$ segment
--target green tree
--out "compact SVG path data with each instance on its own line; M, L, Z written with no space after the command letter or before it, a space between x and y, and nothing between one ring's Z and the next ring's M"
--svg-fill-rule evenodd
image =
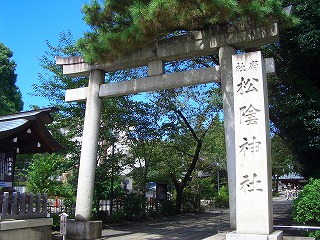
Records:
M197 168L201 170L210 175L210 180L212 183L213 188L216 195L219 195L220 188L224 186L227 187L228 183L227 182L227 169L226 152L225 139L224 124L222 120L221 121L218 114L214 120L212 126L209 130L206 136L206 140L204 143L204 147L202 153L202 157ZM211 195L211 199L212 197L215 195Z
M161 172L170 179L176 190L176 211L178 214L181 210L183 197L183 191L192 177L193 172L200 158L206 134L211 127L215 116L221 109L221 101L218 105L213 103L214 98L210 98L217 88L202 85L191 87L171 90L167 90L159 92L154 95L154 101L161 110L163 115L162 127L164 135L162 139L161 146L162 152L160 157L161 161L156 169L161 169Z
M131 162L127 164L133 169L132 173L131 173L137 186L137 190L144 195L146 194L146 188L148 181L154 181L153 179L149 179L149 170L151 162L154 161L156 145L160 140L162 136L158 120L160 117L158 108L154 105L149 103L137 102L133 102L132 105L127 105L131 109L130 113L126 116L130 122L126 131L128 135L128 145L130 148L131 158Z
M271 139L271 149L272 171L272 175L274 180L274 192L278 192L278 179L282 176L293 172L298 173L302 172L301 171L301 167L298 162L295 155L292 152L285 143L278 135L274 135Z
M301 1L303 0L295 0L291 1L284 1L285 4L292 4L294 7L294 14L300 18L300 24L288 29L285 29L280 32L280 43L268 46L263 49L265 56L275 57L277 72L277 77L268 78L270 110L270 118L273 123L273 129L284 141L297 158L302 167L302 175L306 177L319 177L320 162L318 161L320 157L320 123L319 119L320 111L320 71L319 69L320 61L318 57L320 53L319 47L320 43L320 5L319 1L315 0Z
M15 62L11 59L13 55L13 52L3 44L0 42L0 83L1 81L0 89L0 115L12 114L21 111L23 108L23 104L22 97L21 93L19 89L16 85L16 81L17 75L15 74L15 70L16 66Z
M213 26L240 23L250 24L254 23L261 24L276 20L286 24L294 22L294 18L283 11L280 0L260 1L239 1L235 0L221 1L161 0L138 0L140 1L128 0L119 2L115 0L105 0L102 4L95 0L90 4L86 4L83 8L85 22L92 27L92 32L87 32L83 38L79 40L77 45L84 55L86 61L92 63L99 62L101 63L112 60L133 50L152 44L155 40L160 39L177 30L186 31L205 29Z
M189 196L186 196L190 199L184 199L184 201L190 201L194 209L200 209L200 199L204 199L213 200L216 202L216 197L220 195L220 191L222 187L227 187L226 162L226 153L225 142L224 129L223 122L219 119L219 115L216 115L213 120L211 126L208 131L205 137L202 148L200 157L197 163L190 182L189 181L187 191Z
M203 169L207 169L207 171L214 171L214 172L220 169L222 171L227 169L226 156L225 136L224 129L224 125L223 121L219 119L219 115L218 114L215 118L211 128L209 130L206 136L206 140L204 144L204 148L202 154L204 158L207 161L201 161L202 167Z
M305 185L303 189L299 194L298 198L294 200L293 205L293 218L295 222L310 226L319 226L320 220L320 201L319 203L320 193L319 191L320 187L320 179L310 179L310 182L306 185ZM317 240L320 240L320 231L312 231L308 232L309 237L313 237Z
M102 113L99 138L100 142L98 150L98 162L96 170L96 177L94 193L95 203L98 204L94 207L98 208L99 200L102 199L111 199L110 212L111 216L113 213L113 201L118 195L124 191L121 185L124 176L120 176L121 172L128 161L127 137L125 130L128 123L126 117L127 105L129 102L128 98L124 97L118 98L108 98L103 101Z
M80 146L78 137L81 136L84 112L84 103L80 102L72 103L68 103L64 101L64 94L66 89L80 87L86 85L89 78L70 78L63 75L61 67L55 65L55 56L77 56L80 54L74 46L75 42L70 31L61 33L59 37L59 42L57 46L51 45L48 41L46 42L48 49L43 56L39 59L40 65L44 71L38 74L39 78L39 84L34 84L33 87L34 90L33 95L43 97L49 100L51 105L60 109L60 111L53 114L55 122L47 126L57 141L66 147L66 151L60 155L45 155L39 160L45 162L49 159L57 157L56 161L61 160L54 169L49 169L45 176L58 176L64 173L68 173L68 180L65 186L56 185L61 188L61 193L66 185L71 188L68 196L71 208L73 207L76 190L78 169L80 154ZM34 178L42 178L37 173L38 169L35 167L28 169L27 179L31 175ZM34 156L33 164L38 164L35 160L39 158ZM47 188L43 188L40 192L45 192ZM37 181L35 179L31 181Z
M27 190L35 193L39 192L43 193L47 193L49 197L53 197L57 196L68 197L72 193L72 189L67 183L63 183L61 180L62 173L66 172L65 157L60 154L52 153L54 154L36 154L34 155L30 165L27 170Z

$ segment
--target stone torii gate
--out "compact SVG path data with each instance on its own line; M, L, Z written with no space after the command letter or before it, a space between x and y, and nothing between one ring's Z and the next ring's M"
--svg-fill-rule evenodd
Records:
M92 211L93 191L97 154L98 136L100 125L101 106L102 98L115 96L119 96L138 93L193 85L221 81L223 100L226 145L230 211L230 228L236 228L236 186L235 137L234 102L232 64L232 57L238 49L248 50L252 48L276 42L279 40L279 31L277 23L273 23L267 26L252 28L244 26L219 27L201 31L195 31L188 34L155 42L153 46L133 52L113 62L102 64L88 65L82 57L56 58L56 64L63 66L63 74L72 77L89 76L89 87L67 90L66 95L66 101L86 101L85 117L79 171L75 218L76 222L89 223ZM164 63L172 61L215 54L219 52L219 66L168 74L164 74ZM105 72L134 68L148 65L148 77L127 81L104 84ZM274 66L273 59L265 59L267 73L274 73ZM73 239L90 239L87 235Z

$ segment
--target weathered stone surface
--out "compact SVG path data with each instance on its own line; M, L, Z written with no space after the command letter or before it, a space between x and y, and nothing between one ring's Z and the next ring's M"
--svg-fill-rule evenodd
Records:
M148 74L149 78L151 76L156 76L164 74L164 69L165 65L164 61L160 59L161 60L158 60L152 61L148 63Z
M16 220L7 220L0 222L0 240L6 240L10 239L15 240L24 240L28 239L37 240L52 240L52 233L51 229L52 225L52 218L40 218L38 219Z
M112 83L104 84L100 85L100 90L99 97L107 97L120 96L142 92L156 91L159 90L176 88L180 87L206 83L215 82L219 81L220 79L219 67L211 67L203 69L193 70L182 72L178 72L170 74L165 74L157 76L150 77Z
M272 233L264 235L262 234L240 234L235 232L231 232L226 234L226 239L229 240L281 240L283 239L283 235L282 231L276 231Z
M101 237L102 233L102 222L100 221L85 221L67 220L67 233L66 235L67 239L78 240L84 240L97 239Z
M87 95L88 87L84 87L82 88L70 89L66 90L65 99L65 101L69 102L76 101L85 101L87 99Z
M228 236L226 235L230 235L232 240L232 235L234 238L233 240L258 240L260 239L259 236L255 235L250 235L247 239L245 235L236 235L233 233L219 233L217 234L204 239L202 240L222 240L231 239L226 237ZM275 232L267 236L267 238L266 239L263 235L263 239L272 240L282 240L280 239L287 240L315 240L314 238L308 237L290 236L283 236L283 234L278 231L275 231Z
M236 53L236 49L231 46L225 46L220 48L219 52L219 56L221 80L221 87L223 102L224 116L224 120L225 138L226 146L228 181L229 198L230 218L230 226L232 229L236 229L236 169L235 146L234 123L234 98L233 87L232 64L232 55Z
M92 209L93 198L93 194L95 175L96 163L97 159L98 139L99 134L101 113L102 101L98 96L100 84L104 81L104 71L94 70L91 72L88 89L88 95L86 105L84 125L82 139L79 172L78 180L77 197L75 215L75 220L86 221L90 220Z
M252 52L232 56L233 75L235 122L236 170L237 174L236 179L236 190L237 234L244 234L269 235L272 231L273 227L272 222L272 213L271 169L270 150L270 142L268 100L265 66L261 52Z

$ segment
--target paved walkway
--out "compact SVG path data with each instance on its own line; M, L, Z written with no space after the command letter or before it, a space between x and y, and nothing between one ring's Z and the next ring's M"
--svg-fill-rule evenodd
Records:
M202 240L221 232L230 231L229 226L229 210L214 210L209 212L181 214L177 216L156 218L152 220L126 223L107 225L103 230L101 240L107 239L114 240L138 240L163 239L198 240ZM285 200L283 196L274 198L274 225L292 225L292 219L291 215L292 207L292 201ZM299 236L299 231L291 231L284 229L284 235Z
M279 197L273 198L273 206L274 210L273 221L274 226L289 226L296 225L298 225L293 223L292 212L292 200L286 200L284 194ZM301 236L301 234L299 230L287 229L283 229L279 228L280 231L281 229L284 233L284 235L295 236ZM277 229L276 227L274 228Z
M229 229L229 215L225 210L224 212L218 211L212 212L184 214L177 216L162 218L146 222L136 222L128 224L122 224L118 226L112 226L103 230L103 234L106 238L101 239L124 240L130 239L135 240L142 239L182 239L186 240L190 239L203 239L211 236L217 234L219 230L225 231Z

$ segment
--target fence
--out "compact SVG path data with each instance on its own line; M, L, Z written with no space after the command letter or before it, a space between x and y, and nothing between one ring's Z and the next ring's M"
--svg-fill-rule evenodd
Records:
M99 200L99 211L109 216L112 214L110 213L115 213L121 210L130 211L139 211L143 212L147 214L154 213L160 213L160 212L163 207L161 208L162 204L163 206L164 201L155 198L149 197L151 198L146 198L142 195L138 195L128 194L129 195L124 195L124 196L113 199L112 205L111 204L111 199ZM112 211L111 212L111 207L112 207Z
M25 219L40 218L47 217L47 195L38 193L35 195L32 193L25 193L13 192L11 196L8 192L4 192L3 195L0 195L0 222L4 219Z
M55 199L48 199L47 202L47 206L48 216L49 214L52 218L52 214L58 214L62 213L66 211L66 206L65 208L64 200L60 198L56 197Z

